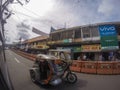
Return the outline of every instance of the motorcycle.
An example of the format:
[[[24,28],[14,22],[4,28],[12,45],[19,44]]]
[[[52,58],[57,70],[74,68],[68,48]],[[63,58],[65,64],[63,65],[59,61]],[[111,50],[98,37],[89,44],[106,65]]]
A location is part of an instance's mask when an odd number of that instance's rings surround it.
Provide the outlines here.
[[[34,83],[38,82],[43,85],[47,85],[48,84],[53,85],[57,85],[63,82],[61,81],[64,79],[66,79],[66,81],[73,84],[74,83],[77,81],[77,75],[76,77],[75,73],[71,72],[70,67],[69,69],[70,65],[70,64],[66,62],[55,57],[56,56],[42,54],[38,54],[36,58],[35,62],[32,68],[30,68],[30,75],[31,79]]]

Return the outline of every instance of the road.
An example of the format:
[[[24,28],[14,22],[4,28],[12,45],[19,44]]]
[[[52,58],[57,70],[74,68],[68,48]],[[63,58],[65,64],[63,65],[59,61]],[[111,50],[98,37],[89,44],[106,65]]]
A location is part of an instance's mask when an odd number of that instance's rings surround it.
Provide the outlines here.
[[[61,84],[57,86],[44,86],[44,87],[38,84],[35,84],[31,81],[29,73],[29,68],[31,68],[33,64],[33,61],[27,59],[20,56],[9,50],[6,50],[6,57],[8,66],[11,79],[12,82],[15,90],[120,90],[120,75],[94,75],[90,74],[76,73],[78,77],[78,79],[77,83],[73,84],[69,84],[65,82],[64,82]]]

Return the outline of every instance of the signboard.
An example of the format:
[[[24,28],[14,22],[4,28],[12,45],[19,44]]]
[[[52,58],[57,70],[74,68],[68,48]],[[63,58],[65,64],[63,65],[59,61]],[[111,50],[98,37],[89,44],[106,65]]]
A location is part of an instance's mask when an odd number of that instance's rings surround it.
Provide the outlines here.
[[[101,25],[100,27],[99,25],[99,29],[101,40],[101,49],[104,50],[109,50],[118,49],[119,48],[118,45],[118,40],[115,26],[113,25]]]
[[[73,52],[81,52],[82,50],[82,48],[80,47],[73,47]]]
[[[73,51],[74,52],[81,52],[82,50],[82,48],[80,47],[65,47],[62,49],[68,49]]]
[[[36,48],[41,49],[46,49],[50,47],[46,45],[45,45],[36,45]]]
[[[101,37],[101,40],[102,50],[106,49],[107,50],[111,50],[120,48],[118,47],[118,43],[117,36],[108,36],[106,37]]]
[[[72,41],[72,39],[64,39],[63,42],[66,43],[71,43]]]
[[[97,45],[82,45],[81,47],[83,52],[84,51],[100,51],[101,47],[99,44],[95,44]]]
[[[113,36],[117,35],[116,30],[114,25],[103,25],[99,26],[99,28],[100,36]]]

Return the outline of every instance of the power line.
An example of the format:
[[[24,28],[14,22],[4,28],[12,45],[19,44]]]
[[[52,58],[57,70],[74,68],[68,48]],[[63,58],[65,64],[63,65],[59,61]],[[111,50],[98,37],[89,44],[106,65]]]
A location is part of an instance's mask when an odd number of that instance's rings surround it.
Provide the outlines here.
[[[33,18],[35,18],[31,16],[21,12],[15,11],[14,10],[15,13],[20,14],[27,17]]]
[[[21,20],[19,16],[15,14],[15,15],[18,19],[20,22]],[[16,7],[14,7],[14,8],[16,12]]]
[[[40,15],[24,7],[21,7],[26,10],[27,10],[27,11],[32,13],[39,17],[40,17],[42,16],[38,16]]]
[[[41,16],[34,12],[22,6],[22,8],[31,13],[37,16],[37,17],[41,17]],[[35,18],[31,16],[21,12],[15,10],[14,13],[15,11],[18,15],[19,14],[32,18]],[[42,20],[40,21],[44,21],[41,23],[49,23],[56,24],[51,20],[44,20],[46,21]]]
[[[33,16],[31,16],[22,12],[17,11],[15,8],[14,9],[12,8],[15,13],[23,15],[22,15],[30,18],[35,18]],[[34,14],[31,12],[34,15],[38,16],[38,15]],[[15,10],[14,10],[15,9]],[[27,10],[28,11],[28,10]],[[30,11],[29,12],[30,12]],[[40,17],[40,16],[39,16]]]

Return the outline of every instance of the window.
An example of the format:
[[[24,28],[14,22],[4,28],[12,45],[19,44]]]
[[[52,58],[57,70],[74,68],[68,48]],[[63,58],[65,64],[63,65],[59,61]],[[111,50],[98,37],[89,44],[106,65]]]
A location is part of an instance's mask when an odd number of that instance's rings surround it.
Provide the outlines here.
[[[73,38],[73,30],[69,30],[68,32],[67,30],[67,34],[66,38],[68,39]]]
[[[74,38],[73,37],[73,30],[69,30],[61,32],[61,40],[66,39]]]
[[[98,37],[99,35],[99,31],[97,26],[92,26],[94,27],[90,27],[91,32],[91,36],[94,37]]]
[[[55,32],[53,35],[53,41],[56,41],[57,39],[57,34]]]
[[[83,38],[90,38],[90,28],[88,27],[83,27],[82,30],[83,34]]]
[[[54,33],[50,35],[52,41],[55,41],[60,40],[60,33]]]
[[[61,33],[61,40],[65,39],[66,37],[66,31],[62,32]]]
[[[75,38],[81,38],[81,29],[77,29],[76,31],[75,29]]]

